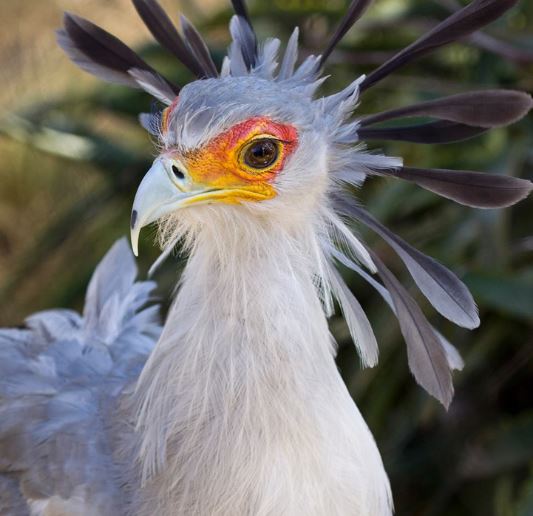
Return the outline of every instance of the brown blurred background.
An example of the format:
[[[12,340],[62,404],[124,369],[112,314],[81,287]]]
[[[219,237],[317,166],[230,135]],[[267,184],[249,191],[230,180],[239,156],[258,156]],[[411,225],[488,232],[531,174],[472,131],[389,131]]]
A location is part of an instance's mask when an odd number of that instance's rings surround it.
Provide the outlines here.
[[[533,516],[533,203],[531,199],[509,210],[479,211],[460,207],[408,184],[374,178],[359,193],[363,201],[376,216],[417,247],[448,265],[465,280],[479,303],[482,327],[472,332],[457,329],[427,309],[431,322],[459,347],[468,365],[456,376],[457,397],[448,413],[418,388],[408,373],[404,345],[396,322],[381,299],[356,278],[347,277],[374,324],[381,349],[380,365],[362,372],[343,320],[334,317],[331,324],[340,344],[339,365],[349,387],[377,439],[391,477],[398,516]],[[71,65],[55,44],[54,30],[60,26],[62,10],[72,11],[93,20],[136,48],[144,57],[181,83],[191,79],[184,70],[153,44],[128,0],[1,0],[0,7],[0,325],[18,325],[30,312],[56,306],[82,307],[85,288],[94,266],[114,239],[128,233],[129,210],[137,184],[150,163],[153,151],[149,136],[137,125],[137,113],[152,109],[146,94],[100,83]],[[476,88],[507,87],[533,91],[533,2],[522,0],[519,7],[473,40],[454,44],[406,68],[365,95],[361,114]],[[331,60],[325,93],[339,89],[360,74],[368,71],[446,16],[455,0],[376,0],[366,17],[349,33]],[[442,146],[379,144],[388,153],[402,156],[413,166],[479,170],[533,179],[533,122],[531,117],[510,128],[498,130],[466,142]],[[250,0],[252,15],[260,37],[275,35],[285,41],[294,25],[300,25],[305,52],[317,52],[348,2],[341,0]],[[229,0],[161,1],[175,19],[181,11],[200,26],[219,64],[228,43]],[[182,261],[172,258],[157,275],[162,300],[167,303]],[[363,232],[380,255],[411,285],[398,261],[381,241]],[[148,231],[144,238],[139,266],[143,276],[157,254]]]

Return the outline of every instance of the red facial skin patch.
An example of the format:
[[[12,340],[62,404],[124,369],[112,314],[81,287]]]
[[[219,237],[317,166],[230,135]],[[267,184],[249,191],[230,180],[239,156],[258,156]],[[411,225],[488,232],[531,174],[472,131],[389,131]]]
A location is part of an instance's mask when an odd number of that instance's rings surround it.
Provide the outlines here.
[[[282,170],[287,160],[291,156],[298,144],[298,132],[293,126],[279,123],[265,117],[254,117],[237,124],[215,138],[202,148],[180,153],[168,153],[178,159],[185,165],[191,181],[196,186],[212,190],[205,194],[210,199],[232,203],[247,201],[271,199],[276,196],[276,191],[272,183],[277,174]],[[274,141],[278,150],[278,156],[270,166],[260,169],[254,168],[245,163],[244,156],[248,148],[254,141],[268,139]],[[193,199],[204,200],[203,195]]]

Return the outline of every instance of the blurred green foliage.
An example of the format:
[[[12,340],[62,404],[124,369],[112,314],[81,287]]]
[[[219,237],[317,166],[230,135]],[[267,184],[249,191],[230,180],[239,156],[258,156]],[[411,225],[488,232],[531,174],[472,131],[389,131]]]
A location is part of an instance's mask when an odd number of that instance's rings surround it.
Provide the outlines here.
[[[375,327],[381,350],[380,365],[362,372],[343,320],[334,317],[330,324],[340,344],[338,363],[348,386],[377,439],[390,475],[398,516],[533,516],[533,203],[530,199],[509,210],[479,211],[460,207],[406,183],[372,178],[358,194],[372,212],[410,242],[455,270],[467,282],[479,304],[482,326],[471,333],[454,327],[428,310],[430,321],[460,348],[467,366],[456,376],[456,398],[448,413],[417,387],[408,372],[404,346],[395,319],[381,299],[356,277],[347,277]],[[1,324],[19,324],[30,311],[55,306],[82,306],[85,286],[95,264],[115,238],[128,232],[129,211],[134,191],[152,158],[150,138],[137,126],[137,113],[151,109],[147,95],[90,80],[76,85],[82,73],[72,68],[65,69],[74,79],[59,92],[39,82],[40,98],[6,104],[0,119],[0,278]],[[365,94],[359,112],[368,113],[474,88],[507,87],[533,90],[533,2],[526,2],[489,28],[484,35],[450,46],[407,68]],[[377,0],[365,18],[346,37],[330,62],[324,93],[338,90],[445,17],[454,0]],[[382,144],[385,153],[403,156],[407,165],[481,170],[533,179],[533,122],[531,117],[510,128],[498,130],[464,143],[442,146]],[[347,3],[342,0],[256,0],[250,8],[260,37],[277,36],[286,41],[294,25],[301,26],[304,52],[318,52]],[[182,8],[200,25],[219,63],[229,40],[226,27],[230,14],[228,6],[214,0],[212,12],[190,1]],[[149,43],[139,50],[179,82],[190,81],[189,74]],[[169,260],[157,275],[162,299],[167,302],[182,260]],[[361,229],[365,237],[412,288],[405,272],[385,244]],[[142,243],[141,271],[145,272],[157,253],[147,235]],[[51,85],[57,80],[52,69],[46,72]]]

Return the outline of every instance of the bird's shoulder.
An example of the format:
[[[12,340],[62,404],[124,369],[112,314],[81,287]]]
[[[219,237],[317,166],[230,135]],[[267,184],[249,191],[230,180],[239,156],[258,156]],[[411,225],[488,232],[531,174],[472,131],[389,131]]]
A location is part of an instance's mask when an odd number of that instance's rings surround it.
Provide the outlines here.
[[[112,492],[120,474],[113,460],[112,440],[110,436],[110,422],[121,406],[118,401],[125,388],[137,378],[161,330],[157,305],[151,304],[154,282],[136,282],[137,271],[133,257],[125,240],[120,240],[111,249],[97,267],[89,285],[83,314],[59,309],[36,313],[26,319],[24,328],[0,329],[0,481],[0,508],[7,499],[21,495],[36,514],[40,514],[47,504],[79,504],[83,514],[92,514],[84,505],[90,496],[92,505],[104,507],[117,494]],[[94,514],[108,514],[99,509]]]

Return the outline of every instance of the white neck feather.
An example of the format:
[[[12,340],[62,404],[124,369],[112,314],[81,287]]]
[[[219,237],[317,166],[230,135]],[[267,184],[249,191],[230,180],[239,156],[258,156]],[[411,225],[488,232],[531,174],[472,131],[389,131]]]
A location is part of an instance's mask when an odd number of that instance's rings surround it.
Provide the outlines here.
[[[187,221],[192,229],[191,252],[178,295],[170,311],[164,332],[141,376],[136,394],[140,411],[138,429],[142,438],[140,453],[145,487],[142,491],[139,514],[234,515],[346,515],[383,516],[391,514],[388,481],[372,437],[340,378],[334,360],[335,350],[316,284],[323,260],[319,243],[319,231],[305,218],[281,225],[269,222],[242,224],[242,212],[234,218],[236,208],[218,209],[211,214],[198,216],[198,223]],[[200,223],[206,220],[217,220],[207,226]],[[160,504],[156,511],[154,499]]]

